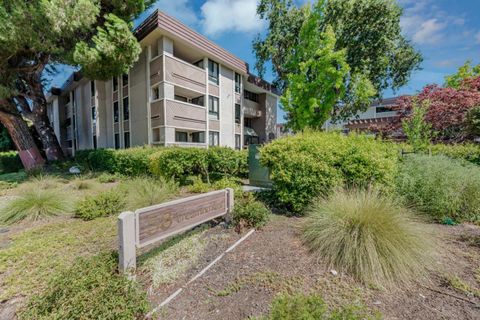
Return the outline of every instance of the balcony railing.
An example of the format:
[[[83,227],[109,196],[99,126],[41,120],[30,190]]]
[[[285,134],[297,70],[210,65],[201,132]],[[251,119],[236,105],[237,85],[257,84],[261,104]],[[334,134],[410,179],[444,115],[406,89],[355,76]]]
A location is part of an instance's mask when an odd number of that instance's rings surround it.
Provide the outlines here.
[[[206,130],[206,108],[183,102],[175,100],[166,99],[166,125],[197,130]]]
[[[192,90],[200,92],[205,93],[206,89],[206,77],[205,70],[177,58],[169,56],[165,56],[165,80],[171,82],[175,84]]]

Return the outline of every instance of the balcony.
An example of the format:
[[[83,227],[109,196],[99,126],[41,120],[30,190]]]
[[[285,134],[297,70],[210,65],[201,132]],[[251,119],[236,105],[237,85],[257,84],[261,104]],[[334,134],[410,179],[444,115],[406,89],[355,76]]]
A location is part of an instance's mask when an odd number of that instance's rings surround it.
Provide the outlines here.
[[[166,99],[166,117],[165,121],[167,126],[172,126],[180,128],[186,128],[194,130],[206,130],[206,108],[189,103],[175,100]]]
[[[244,99],[244,115],[247,117],[261,117],[260,105],[256,102],[250,100]]]
[[[198,92],[205,93],[206,91],[206,75],[205,70],[198,67],[187,62],[174,57],[169,56],[165,56],[165,80],[181,87],[187,88]]]

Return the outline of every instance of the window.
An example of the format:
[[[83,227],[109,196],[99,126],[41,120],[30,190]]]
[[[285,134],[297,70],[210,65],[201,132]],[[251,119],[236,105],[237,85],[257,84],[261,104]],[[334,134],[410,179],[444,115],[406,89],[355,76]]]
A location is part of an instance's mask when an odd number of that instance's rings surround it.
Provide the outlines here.
[[[237,73],[235,73],[235,91],[236,93],[240,93],[241,91],[241,75]]]
[[[235,122],[236,124],[240,124],[241,122],[241,108],[240,104],[235,104]]]
[[[91,114],[92,120],[96,120],[96,108],[94,105],[91,109]]]
[[[152,88],[152,98],[151,96],[152,101],[154,101],[160,99],[160,89],[157,85],[157,87]]]
[[[188,133],[186,132],[176,131],[175,134],[175,141],[178,142],[188,142]]]
[[[219,132],[211,131],[209,131],[209,145],[212,146],[218,146],[219,144]]]
[[[235,134],[235,149],[240,150],[241,148],[241,135],[237,134]]]
[[[209,60],[208,63],[209,77],[209,81],[214,84],[218,85],[219,83],[219,64],[211,60]]]
[[[174,99],[180,101],[184,102],[188,102],[188,98],[178,95],[174,95]]]
[[[202,69],[204,68],[204,60],[202,60],[204,59],[200,60],[192,64]]]
[[[91,93],[91,97],[94,97],[95,95],[95,82],[93,81],[91,81],[90,84]]]
[[[114,92],[118,90],[118,77],[114,77],[112,81],[113,89]]]
[[[247,127],[252,128],[252,119],[250,118],[244,118],[244,126]]]
[[[215,97],[211,96],[209,96],[209,116],[211,119],[215,119],[218,120],[219,118],[219,99]]]
[[[119,133],[115,133],[114,139],[115,141],[115,149],[119,149],[120,147],[120,137]]]
[[[119,121],[119,103],[117,100],[115,103],[114,101],[113,109],[114,123],[118,123]]]
[[[259,98],[258,94],[245,90],[244,91],[244,95],[245,99],[247,99],[251,101],[259,103],[257,102],[259,102]]]
[[[376,107],[376,113],[380,113],[387,112],[395,111],[392,107],[386,106],[380,106]]]
[[[97,149],[97,139],[96,135],[93,135],[93,148],[96,149]]]
[[[204,96],[200,96],[200,97],[193,98],[191,99],[191,103],[196,105],[203,106],[204,106]]]
[[[70,103],[71,99],[70,101],[70,94],[69,94],[65,96],[65,104],[66,104]],[[73,95],[73,92],[72,93]]]
[[[122,84],[123,86],[127,86],[129,81],[129,77],[128,74],[123,74],[122,77]]]
[[[205,141],[205,132],[195,132],[193,133],[192,134],[192,142],[197,143],[204,143]]]
[[[130,148],[130,132],[124,132],[124,147],[126,148]]]
[[[124,121],[129,120],[129,101],[128,97],[124,97],[123,100],[123,119]]]

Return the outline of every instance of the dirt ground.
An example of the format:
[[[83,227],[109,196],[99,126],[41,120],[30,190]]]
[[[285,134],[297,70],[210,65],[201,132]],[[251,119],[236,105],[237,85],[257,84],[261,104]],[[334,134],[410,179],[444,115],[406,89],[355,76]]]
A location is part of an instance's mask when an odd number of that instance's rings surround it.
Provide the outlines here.
[[[314,260],[299,240],[296,227],[302,219],[279,216],[275,216],[265,228],[256,232],[224,257],[201,277],[189,285],[175,298],[155,315],[155,319],[244,319],[267,314],[272,300],[279,292],[315,292],[321,294],[329,305],[336,306],[357,301],[365,304],[373,311],[379,311],[385,319],[480,319],[480,227],[470,225],[448,226],[434,225],[435,232],[440,240],[436,271],[431,273],[430,280],[418,283],[411,287],[388,292],[363,286],[346,275],[336,274],[320,262]],[[200,270],[240,237],[233,231],[217,227],[208,233],[222,233],[221,241],[211,243],[195,267],[173,285],[165,286],[150,292],[151,301],[157,305],[182,286]],[[454,287],[450,281],[453,276],[462,281]]]

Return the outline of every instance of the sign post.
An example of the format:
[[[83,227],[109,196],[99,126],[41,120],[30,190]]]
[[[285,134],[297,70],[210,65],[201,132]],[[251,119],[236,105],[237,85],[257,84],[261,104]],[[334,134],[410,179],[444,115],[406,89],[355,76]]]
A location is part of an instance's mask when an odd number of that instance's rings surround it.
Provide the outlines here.
[[[136,249],[151,245],[168,237],[188,230],[207,221],[226,215],[227,220],[230,219],[234,204],[234,193],[232,188],[207,193],[136,210],[135,213],[131,212],[124,212],[118,216],[119,252],[119,271],[124,272],[130,269],[136,269]]]

